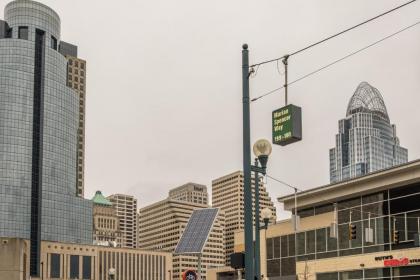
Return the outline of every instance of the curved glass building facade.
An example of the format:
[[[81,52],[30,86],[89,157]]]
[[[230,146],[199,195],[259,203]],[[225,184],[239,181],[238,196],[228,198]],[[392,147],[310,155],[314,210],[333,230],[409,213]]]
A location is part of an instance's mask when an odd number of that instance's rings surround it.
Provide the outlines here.
[[[336,147],[330,150],[330,180],[332,183],[353,178],[359,176],[396,165],[408,162],[408,154],[407,150],[399,145],[399,140],[396,135],[396,126],[391,124],[384,101],[379,91],[366,82],[362,82],[357,88],[348,105],[346,118],[339,121],[339,132],[336,136]]]
[[[77,166],[77,133],[79,117],[79,99],[77,94],[67,86],[67,59],[57,51],[60,40],[60,18],[51,8],[37,2],[25,0],[17,0],[8,4],[5,9],[5,20],[0,22],[0,180],[0,236],[31,239],[31,256],[40,240],[90,244],[92,240],[92,202],[76,196]]]

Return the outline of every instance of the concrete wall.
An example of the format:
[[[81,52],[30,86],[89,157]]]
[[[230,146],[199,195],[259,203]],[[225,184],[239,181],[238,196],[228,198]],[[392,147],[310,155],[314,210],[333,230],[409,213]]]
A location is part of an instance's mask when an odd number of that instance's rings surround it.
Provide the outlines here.
[[[29,250],[28,242],[21,239],[5,238],[0,238],[0,280],[24,280],[28,279],[29,268],[26,257]]]

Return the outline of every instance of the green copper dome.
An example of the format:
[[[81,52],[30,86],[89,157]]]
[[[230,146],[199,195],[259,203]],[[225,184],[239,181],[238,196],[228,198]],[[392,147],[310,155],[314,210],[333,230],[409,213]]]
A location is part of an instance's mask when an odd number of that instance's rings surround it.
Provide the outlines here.
[[[105,197],[103,195],[101,192],[102,191],[96,191],[95,195],[92,199],[93,203],[96,204],[107,206],[112,206],[112,203]]]

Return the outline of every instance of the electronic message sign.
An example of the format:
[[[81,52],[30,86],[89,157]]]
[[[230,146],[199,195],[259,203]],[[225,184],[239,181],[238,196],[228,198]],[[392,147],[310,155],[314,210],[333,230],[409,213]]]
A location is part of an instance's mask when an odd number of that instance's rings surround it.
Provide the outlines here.
[[[301,108],[294,105],[290,104],[272,112],[272,122],[273,144],[284,146],[302,140],[302,123]]]

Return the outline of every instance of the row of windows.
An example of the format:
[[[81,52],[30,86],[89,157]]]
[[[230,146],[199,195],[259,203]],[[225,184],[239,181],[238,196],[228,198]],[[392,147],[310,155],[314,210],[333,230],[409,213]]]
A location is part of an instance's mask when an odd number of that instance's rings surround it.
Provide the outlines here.
[[[357,197],[337,202],[337,207],[339,211],[348,211],[352,209],[354,214],[361,213],[362,211],[368,213],[374,211],[371,207],[375,206],[379,212],[374,212],[377,214],[388,214],[388,202],[391,209],[390,213],[393,214],[406,211],[415,210],[415,201],[420,193],[420,184],[414,184],[381,192]],[[318,215],[324,213],[333,211],[333,203],[330,203],[319,206],[302,209],[298,209],[298,215],[302,218]],[[348,218],[342,222],[349,222]],[[407,203],[402,203],[402,199]]]
[[[74,65],[75,67],[79,67],[79,61],[77,60],[75,60],[71,58],[68,61],[69,65]],[[80,62],[80,67],[81,69],[85,69],[85,64],[84,62]]]
[[[78,89],[82,91],[84,91],[85,87],[83,85],[79,85],[75,83],[69,82],[68,81],[68,86],[72,88],[77,90]]]
[[[92,279],[92,257],[88,256],[70,255],[69,262],[69,270],[62,269],[62,255],[58,254],[48,254],[50,258],[50,265],[49,278],[60,278],[79,279],[81,275],[83,279]],[[79,265],[80,261],[82,261],[82,266],[80,272]]]
[[[68,71],[70,72],[68,73],[74,73],[75,75],[79,75],[79,72],[80,74],[80,76],[84,77],[85,73],[83,70],[80,70],[80,72],[79,71],[78,69],[74,69],[74,72],[72,67],[69,67]]]
[[[29,30],[28,26],[19,26],[18,29],[18,39],[29,40]],[[53,36],[51,36],[50,43],[50,47],[55,50],[57,50],[58,47],[58,43],[57,39]],[[11,38],[13,30],[14,29],[10,28],[7,33],[6,36],[6,38]]]
[[[152,280],[150,279],[159,280],[166,280],[166,257],[162,256],[148,255],[117,252],[99,252],[99,280],[107,280],[109,268],[115,268],[116,275],[115,279],[126,280]]]

